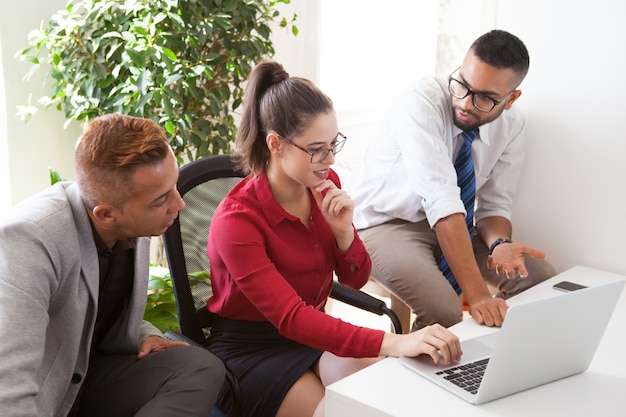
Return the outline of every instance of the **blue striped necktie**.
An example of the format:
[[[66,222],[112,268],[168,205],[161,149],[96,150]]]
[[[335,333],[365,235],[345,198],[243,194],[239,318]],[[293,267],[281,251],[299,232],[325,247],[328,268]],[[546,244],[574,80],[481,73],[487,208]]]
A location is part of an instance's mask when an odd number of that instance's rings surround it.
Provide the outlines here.
[[[478,132],[478,128],[474,130],[462,132],[463,144],[456,158],[454,165],[457,172],[457,183],[460,189],[460,195],[465,207],[466,213],[466,222],[471,239],[473,235],[474,206],[476,191],[474,165],[471,150],[471,146],[474,139]],[[459,296],[463,293],[451,270],[443,254],[442,253],[440,261],[440,268],[444,275]]]

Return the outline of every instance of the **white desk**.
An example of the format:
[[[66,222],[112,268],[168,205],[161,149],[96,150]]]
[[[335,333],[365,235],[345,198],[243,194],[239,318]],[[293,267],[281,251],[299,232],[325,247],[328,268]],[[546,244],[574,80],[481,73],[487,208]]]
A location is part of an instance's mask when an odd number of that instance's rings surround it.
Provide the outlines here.
[[[407,369],[395,358],[387,358],[353,375],[331,385],[326,390],[326,417],[389,417],[414,417],[419,415],[438,416],[539,416],[622,417],[626,416],[626,325],[626,290],[624,290],[589,370],[579,374],[478,406],[470,404]],[[613,281],[626,279],[624,276],[579,266],[568,270],[508,300],[509,305],[559,295],[557,291],[552,289],[552,285],[558,281],[567,280],[590,286]],[[450,328],[462,340],[484,333],[500,330],[479,325],[470,318]]]

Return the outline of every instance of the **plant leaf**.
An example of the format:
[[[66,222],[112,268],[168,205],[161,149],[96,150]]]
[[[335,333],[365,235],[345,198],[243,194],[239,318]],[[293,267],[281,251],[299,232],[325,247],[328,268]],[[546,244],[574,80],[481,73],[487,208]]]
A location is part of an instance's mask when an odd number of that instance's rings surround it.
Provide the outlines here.
[[[62,181],[66,181],[66,179],[56,171],[49,167],[50,183],[50,185],[53,185],[58,182]]]
[[[140,94],[144,95],[146,93],[149,80],[148,78],[149,76],[149,72],[144,70],[145,71],[142,71],[137,79],[137,88]]]

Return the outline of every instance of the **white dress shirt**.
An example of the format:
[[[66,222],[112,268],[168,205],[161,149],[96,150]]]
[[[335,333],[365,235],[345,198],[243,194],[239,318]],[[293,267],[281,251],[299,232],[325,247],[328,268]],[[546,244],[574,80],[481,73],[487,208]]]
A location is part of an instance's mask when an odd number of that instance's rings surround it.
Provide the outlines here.
[[[357,229],[367,228],[395,219],[417,222],[427,219],[432,228],[440,219],[456,213],[465,213],[453,162],[462,144],[461,130],[453,124],[452,102],[448,87],[448,76],[432,76],[415,82],[395,100],[387,112],[377,136],[371,140],[363,158],[350,176],[345,186],[355,203],[354,223]],[[514,106],[510,110],[506,110],[493,122],[480,126],[478,134],[471,147],[475,166],[477,197],[475,215],[475,222],[490,216],[502,216],[510,220],[513,200],[524,156],[524,117]]]

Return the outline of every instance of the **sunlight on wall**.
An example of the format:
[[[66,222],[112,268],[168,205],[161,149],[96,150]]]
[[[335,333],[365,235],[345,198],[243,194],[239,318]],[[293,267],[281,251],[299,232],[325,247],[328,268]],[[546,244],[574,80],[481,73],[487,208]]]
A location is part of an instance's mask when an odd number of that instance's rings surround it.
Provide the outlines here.
[[[385,7],[381,7],[382,2],[371,0],[323,0],[321,10],[320,47],[320,72],[319,85],[333,100],[338,111],[349,109],[382,108],[402,88],[415,77],[434,72],[437,37],[437,20],[439,0],[416,1],[412,0],[392,0],[384,3]]]
[[[383,115],[391,100],[403,89],[419,77],[435,73],[449,73],[460,64],[468,48],[475,38],[495,27],[498,0],[389,0],[383,3],[372,0],[320,0],[319,76],[318,85],[333,101],[337,112],[340,129],[350,138],[337,161],[339,165],[350,167],[358,160],[367,142],[374,137]]]
[[[334,100],[336,110],[372,108],[384,108],[397,92],[420,76],[440,72],[448,73],[458,66],[471,42],[481,34],[495,27],[497,6],[497,0],[389,0],[383,3],[372,0],[321,0],[320,24],[319,85]]]

